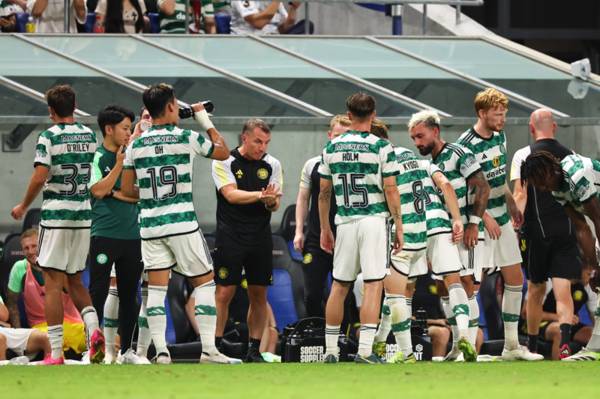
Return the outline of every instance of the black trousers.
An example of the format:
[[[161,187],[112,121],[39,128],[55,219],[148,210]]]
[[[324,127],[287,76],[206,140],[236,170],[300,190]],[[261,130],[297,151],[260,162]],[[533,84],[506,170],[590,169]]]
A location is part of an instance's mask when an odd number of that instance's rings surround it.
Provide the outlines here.
[[[108,294],[110,282],[110,274],[113,263],[115,267],[119,300],[119,325],[122,354],[130,348],[139,310],[139,305],[137,299],[137,291],[143,269],[141,253],[141,240],[125,240],[102,237],[92,237],[90,245],[90,256],[91,260],[90,273],[90,285],[89,290],[93,305],[98,313],[99,320],[103,321],[103,310]]]
[[[316,244],[308,243],[305,247],[303,255],[303,271],[305,283],[305,293],[304,300],[306,309],[307,317],[324,317],[324,302],[326,302],[325,290],[327,283],[328,273],[332,271],[333,265],[333,256],[325,252]]]

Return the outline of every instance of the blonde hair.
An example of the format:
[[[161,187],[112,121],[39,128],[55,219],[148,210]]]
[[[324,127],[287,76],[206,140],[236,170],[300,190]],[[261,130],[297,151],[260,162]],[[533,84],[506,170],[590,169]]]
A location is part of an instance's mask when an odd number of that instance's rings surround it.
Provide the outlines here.
[[[409,132],[416,126],[421,123],[425,124],[427,127],[432,128],[437,127],[439,130],[441,119],[437,112],[430,110],[423,110],[412,115],[407,125]]]
[[[20,236],[20,240],[22,241],[23,239],[35,236],[37,237],[38,235],[38,230],[34,228],[32,228],[25,230]]]
[[[374,119],[372,122],[371,129],[370,133],[380,138],[387,139],[389,139],[389,134],[388,136],[389,129],[385,122],[379,119]]]
[[[351,122],[347,115],[341,114],[337,114],[330,120],[329,127],[331,131],[333,129],[335,125],[339,124],[344,127],[349,127],[351,124]]]
[[[501,106],[508,110],[509,101],[506,95],[494,88],[488,88],[478,93],[477,94],[474,101],[474,105],[477,116],[480,110],[482,110],[487,111],[487,110]]]

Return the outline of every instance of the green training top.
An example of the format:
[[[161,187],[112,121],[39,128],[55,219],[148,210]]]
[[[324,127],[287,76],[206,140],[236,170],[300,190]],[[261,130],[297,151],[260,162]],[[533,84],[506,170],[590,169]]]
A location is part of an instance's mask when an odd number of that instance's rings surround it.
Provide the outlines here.
[[[92,216],[91,237],[103,237],[128,240],[140,239],[140,231],[138,221],[138,208],[136,204],[126,202],[110,197],[109,198],[97,199],[91,196],[92,212]],[[110,173],[116,162],[116,154],[108,150],[102,145],[97,150],[94,157],[91,176],[90,188],[101,180]],[[119,190],[121,182],[118,178],[113,189]]]

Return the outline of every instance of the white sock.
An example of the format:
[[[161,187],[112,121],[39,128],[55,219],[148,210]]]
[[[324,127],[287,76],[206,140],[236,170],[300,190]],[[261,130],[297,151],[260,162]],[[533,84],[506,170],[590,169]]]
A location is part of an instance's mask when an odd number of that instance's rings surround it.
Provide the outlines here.
[[[358,350],[358,354],[364,357],[369,357],[372,353],[372,348],[376,331],[378,326],[375,324],[362,324],[360,330],[359,345]]]
[[[596,352],[600,352],[600,296],[599,294],[596,309],[594,315],[594,325],[591,338],[587,345],[587,349]]]
[[[374,339],[375,343],[383,342],[387,342],[387,339],[391,330],[391,311],[389,305],[388,295],[386,294],[385,298],[383,302],[381,314],[380,318],[381,318],[377,332]]]
[[[504,294],[502,302],[502,317],[504,324],[505,348],[510,349],[515,349],[519,347],[518,334],[518,324],[521,307],[522,293],[522,285],[513,286],[505,284],[504,287]]]
[[[48,336],[51,348],[51,357],[54,359],[63,358],[63,324],[60,325],[48,326]]]
[[[469,341],[475,348],[479,327],[479,318],[480,314],[479,305],[477,301],[477,293],[474,293],[472,297],[469,300],[469,314],[470,318],[469,325]]]
[[[96,329],[99,329],[99,324],[97,312],[93,306],[88,306],[81,310],[81,315],[85,325],[86,333],[87,345],[89,349],[90,344],[89,340],[90,340],[93,333]]]
[[[111,355],[115,356],[116,350],[115,345],[117,332],[119,325],[118,315],[119,309],[119,301],[117,288],[111,287],[109,290],[108,296],[105,302],[104,309],[104,318],[103,322],[104,326],[103,329],[105,338],[106,352]]]
[[[339,337],[340,325],[332,325],[326,324],[325,332],[326,336],[326,355],[332,354],[338,357],[339,355],[339,350],[338,343]]]
[[[167,290],[167,286],[161,286],[149,285],[148,288],[147,315],[148,324],[155,347],[157,355],[161,353],[169,354],[166,343],[166,337],[165,339],[167,321],[166,316],[165,301]]]
[[[410,318],[412,318],[412,297],[406,297],[406,301],[407,311]]]
[[[195,319],[199,329],[199,332],[202,344],[202,351],[211,354],[218,353],[217,349],[215,345],[216,313],[215,296],[215,292],[216,286],[213,280],[195,288],[192,294],[195,300]]]
[[[405,296],[400,295],[396,296],[390,296],[389,300],[391,313],[392,325],[392,329],[398,346],[406,359],[412,352],[412,345],[410,332],[411,326],[411,319],[409,314]]]
[[[142,287],[141,290],[142,301],[138,318],[138,336],[136,350],[136,354],[140,356],[147,357],[148,348],[151,342],[151,334],[149,328],[147,317],[147,313],[148,287]]]
[[[449,297],[449,305],[455,318],[458,332],[461,337],[469,338],[469,301],[463,286],[459,283],[453,283],[448,287]]]
[[[458,341],[459,337],[459,332],[457,326],[455,317],[453,312],[450,306],[448,297],[441,297],[442,308],[449,324],[451,328],[452,334],[453,347],[455,347]]]

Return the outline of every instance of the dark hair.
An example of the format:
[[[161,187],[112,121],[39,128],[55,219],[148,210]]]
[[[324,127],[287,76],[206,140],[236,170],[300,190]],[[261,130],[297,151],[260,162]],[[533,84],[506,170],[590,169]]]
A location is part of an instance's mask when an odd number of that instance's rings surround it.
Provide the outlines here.
[[[117,105],[109,105],[99,112],[97,119],[103,137],[105,137],[106,133],[105,129],[107,125],[113,126],[118,124],[122,122],[125,118],[129,118],[132,123],[135,119],[135,116],[133,112],[127,109]]]
[[[347,98],[346,103],[346,107],[349,112],[356,117],[360,119],[364,119],[370,115],[375,111],[375,105],[376,107],[375,99],[371,96],[365,93],[360,92],[352,95]]]
[[[125,33],[123,15],[123,0],[107,0],[105,20],[104,25],[106,33]],[[142,32],[144,28],[144,18],[138,0],[129,0],[136,11],[138,15],[138,17],[135,23],[135,29],[136,33]]]
[[[562,169],[559,160],[551,153],[544,151],[540,151],[529,155],[520,167],[521,177],[521,183],[524,184],[529,181],[534,187],[539,183],[550,181],[552,176],[557,174],[562,176]]]
[[[172,86],[165,83],[160,83],[151,86],[143,92],[143,103],[153,119],[161,117],[164,113],[167,105],[173,101],[175,97]]]
[[[371,129],[370,133],[380,138],[384,139],[389,140],[389,127],[383,121],[379,119],[375,119],[371,125]]]
[[[75,108],[75,93],[69,85],[58,85],[49,89],[45,94],[48,106],[61,118],[69,117],[73,115]]]
[[[253,118],[246,121],[242,129],[242,134],[252,132],[255,128],[259,128],[264,131],[264,132],[269,134],[271,133],[270,128],[263,120],[257,118]]]

